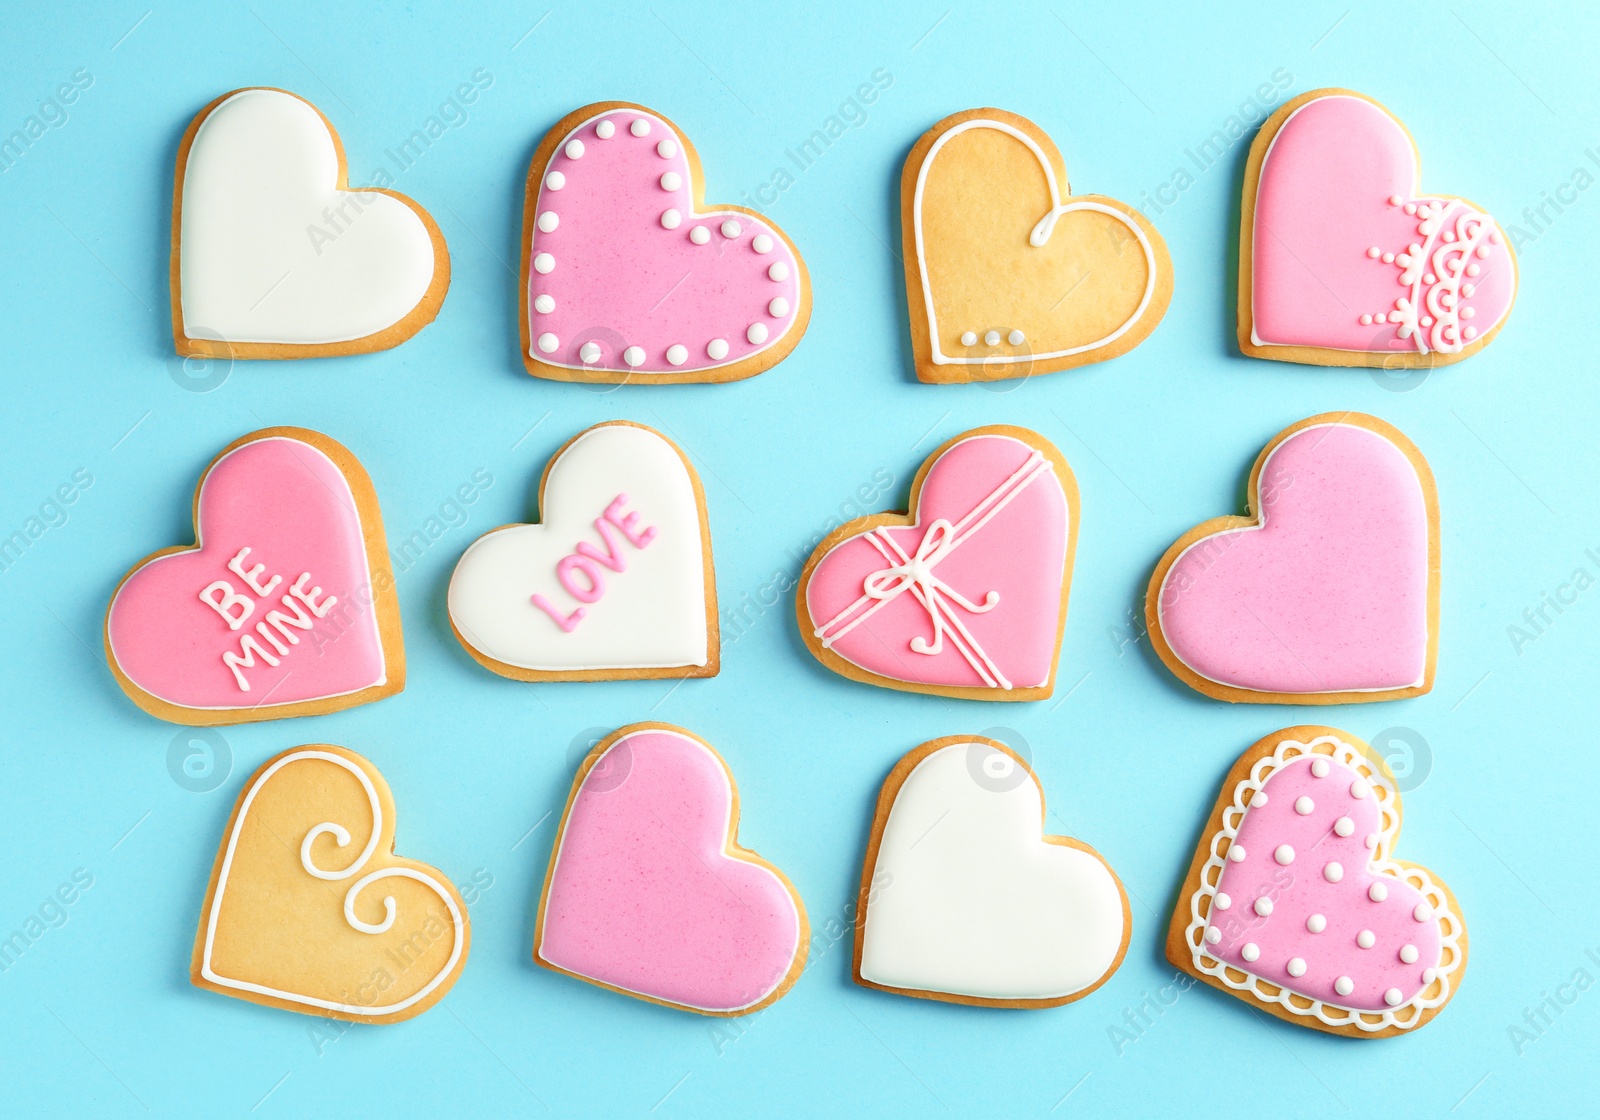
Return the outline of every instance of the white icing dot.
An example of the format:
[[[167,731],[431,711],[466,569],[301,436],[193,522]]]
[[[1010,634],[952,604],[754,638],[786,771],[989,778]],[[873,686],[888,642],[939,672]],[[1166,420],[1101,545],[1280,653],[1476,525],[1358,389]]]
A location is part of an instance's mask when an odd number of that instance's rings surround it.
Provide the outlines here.
[[[1358,945],[1361,949],[1371,949],[1375,943],[1375,934],[1370,930],[1363,930],[1358,933],[1356,940]]]
[[[1403,200],[1398,194],[1396,194],[1389,197],[1388,201],[1391,206],[1400,206]]]
[[[1247,962],[1254,962],[1259,958],[1260,952],[1259,947],[1254,943],[1246,943],[1241,950],[1241,958]]]
[[[1215,896],[1214,905],[1217,910],[1226,910],[1230,908],[1232,903],[1231,897],[1225,893],[1220,892]]]
[[[985,333],[984,338],[985,343],[990,346],[998,346],[1001,336],[997,330],[990,330]]]
[[[707,353],[710,358],[720,361],[726,357],[729,351],[729,345],[725,340],[718,338],[710,341],[707,345]]]
[[[667,362],[673,366],[678,366],[683,364],[687,359],[688,353],[687,348],[680,344],[675,344],[668,347],[665,354]]]
[[[1465,307],[1460,310],[1459,314],[1462,319],[1470,319],[1475,317],[1476,312],[1474,308],[1470,307]]]
[[[1466,298],[1472,298],[1475,294],[1475,287],[1470,284],[1464,284],[1461,289],[1462,295]]]
[[[1220,929],[1214,926],[1207,928],[1205,935],[1205,939],[1208,944],[1216,944],[1221,941],[1222,935]]]
[[[1307,967],[1304,959],[1297,957],[1290,959],[1287,965],[1286,970],[1291,977],[1300,977],[1304,975]]]
[[[671,139],[663,139],[656,145],[656,150],[659,157],[665,159],[672,159],[677,155],[678,151],[676,143]]]
[[[615,135],[615,123],[609,119],[599,121],[595,128],[596,135],[603,140],[609,140]]]
[[[782,282],[788,279],[789,275],[789,269],[787,264],[782,261],[778,261],[770,265],[767,271],[768,278],[775,282]]]
[[[1243,846],[1235,843],[1230,846],[1228,857],[1232,862],[1241,862],[1245,860],[1246,856],[1246,852]]]
[[[676,208],[669,208],[663,212],[660,218],[660,223],[662,227],[669,230],[675,229],[681,224],[681,214]]]
[[[1393,264],[1396,260],[1396,255],[1392,252],[1385,252],[1382,257],[1383,264]]]
[[[1364,843],[1367,848],[1372,849],[1376,849],[1379,839],[1378,834],[1373,833],[1366,836]]]
[[[1378,259],[1381,255],[1381,249],[1375,246],[1368,248],[1366,255],[1370,259]]]
[[[559,221],[558,215],[552,211],[545,211],[538,216],[537,223],[539,230],[547,233],[553,231],[558,227]]]
[[[1387,317],[1386,313],[1380,312],[1374,316],[1374,321],[1379,324],[1383,324],[1387,322]]]
[[[558,349],[559,345],[559,339],[555,334],[547,332],[541,334],[537,340],[537,344],[540,350],[545,353],[551,353]]]
[[[626,364],[631,367],[637,367],[645,361],[646,355],[644,350],[638,346],[628,346],[623,353],[623,359]]]
[[[1314,810],[1315,805],[1313,799],[1308,796],[1301,795],[1294,803],[1294,809],[1297,814],[1303,816],[1311,814]]]
[[[1443,233],[1442,238],[1446,243],[1453,243],[1456,239],[1455,233],[1448,230]]]
[[[760,323],[750,324],[746,334],[747,339],[753,344],[759,345],[766,342],[768,337],[768,331],[766,326]]]
[[[1374,902],[1382,902],[1386,900],[1388,896],[1388,891],[1386,886],[1380,882],[1374,882],[1369,888],[1368,895],[1369,899]]]
[[[961,344],[965,346],[974,346],[977,342],[977,336],[975,332],[971,331],[966,331],[960,337]]]
[[[536,255],[533,262],[533,265],[536,271],[541,274],[547,274],[551,272],[555,266],[555,259],[551,254],[544,252]]]
[[[1404,212],[1409,215],[1415,215],[1417,212],[1417,206],[1413,203],[1407,203],[1404,207]]]
[[[1341,837],[1348,837],[1353,834],[1354,824],[1350,817],[1339,817],[1333,825],[1333,829],[1336,834]]]
[[[584,155],[585,149],[581,140],[574,138],[567,143],[564,149],[565,155],[570,159],[575,160],[580,159]]]
[[[742,234],[742,228],[740,223],[731,219],[723,221],[720,227],[720,231],[725,238],[730,239],[736,239]]]
[[[601,348],[597,343],[591,341],[582,345],[579,352],[580,359],[586,364],[595,364],[600,358],[602,353]]]
[[[1330,862],[1325,865],[1323,874],[1326,881],[1333,883],[1337,883],[1341,881],[1343,876],[1343,869],[1341,864],[1337,862]]]
[[[1281,865],[1287,865],[1293,862],[1295,855],[1293,847],[1287,844],[1282,844],[1275,849],[1274,854],[1274,858],[1277,863]]]
[[[789,311],[789,305],[787,300],[783,297],[776,297],[769,302],[768,307],[769,314],[776,318],[781,318],[787,315]]]
[[[1306,921],[1306,928],[1310,933],[1317,934],[1324,932],[1326,925],[1326,919],[1324,915],[1320,914],[1311,914]]]
[[[1475,252],[1475,256],[1480,259],[1486,259],[1490,254],[1487,246],[1479,246]]]
[[[1433,916],[1433,912],[1431,906],[1425,902],[1419,902],[1413,910],[1413,918],[1418,922],[1428,922]]]
[[[1351,978],[1347,976],[1340,976],[1335,981],[1334,988],[1337,994],[1341,996],[1348,996],[1354,991],[1354,984]]]
[[[1471,277],[1475,277],[1479,275],[1481,271],[1480,267],[1476,264],[1470,264],[1466,270],[1467,275]]]
[[[1311,767],[1313,777],[1320,778],[1326,777],[1329,772],[1329,764],[1327,760],[1322,758],[1318,758],[1313,761]]]
[[[1253,906],[1254,912],[1258,915],[1264,917],[1269,916],[1273,910],[1273,904],[1270,898],[1261,895],[1255,902]]]
[[[680,175],[676,172],[668,171],[661,176],[659,182],[660,187],[665,191],[671,192],[676,191],[682,186],[682,180]]]
[[[1419,953],[1416,947],[1411,944],[1406,944],[1401,947],[1398,955],[1400,960],[1404,963],[1409,964],[1415,963],[1419,957]]]
[[[541,294],[534,299],[534,307],[536,311],[542,314],[548,314],[554,311],[555,307],[555,302],[552,296],[548,294]]]
[[[1432,984],[1437,976],[1437,970],[1431,967],[1424,969],[1422,976],[1424,984]]]
[[[1474,339],[1478,333],[1475,327],[1468,326],[1464,332],[1464,337],[1468,340]]]
[[[1401,1003],[1403,998],[1401,991],[1397,988],[1391,987],[1384,992],[1384,1000],[1386,1004],[1392,1007]]]
[[[1366,798],[1370,792],[1370,786],[1365,780],[1358,778],[1354,780],[1349,788],[1349,792],[1351,797],[1358,800]]]
[[[1437,284],[1437,277],[1432,273],[1428,273],[1424,275],[1424,282],[1429,285]]]
[[[1257,790],[1252,796],[1249,806],[1253,808],[1263,807],[1268,804],[1268,794],[1263,790]]]
[[[773,247],[773,243],[772,239],[769,235],[762,233],[755,236],[752,241],[752,249],[759,254],[765,254],[771,251]]]
[[[689,237],[694,244],[701,245],[707,244],[710,240],[710,232],[708,228],[704,226],[695,226],[690,230]]]
[[[1434,321],[1433,316],[1425,315],[1420,318],[1420,325],[1424,327],[1428,327],[1433,325]]]
[[[560,191],[565,185],[565,177],[560,171],[552,171],[547,176],[545,182],[546,187],[553,191]]]
[[[1025,340],[1025,336],[1022,330],[1014,329],[1009,332],[1006,340],[1013,346],[1021,346]]]
[[[1360,316],[1360,323],[1365,326],[1373,324],[1373,316],[1369,313]]]
[[[630,125],[630,131],[633,136],[638,137],[643,137],[649,134],[651,130],[650,122],[646,119],[641,117],[634,120]]]

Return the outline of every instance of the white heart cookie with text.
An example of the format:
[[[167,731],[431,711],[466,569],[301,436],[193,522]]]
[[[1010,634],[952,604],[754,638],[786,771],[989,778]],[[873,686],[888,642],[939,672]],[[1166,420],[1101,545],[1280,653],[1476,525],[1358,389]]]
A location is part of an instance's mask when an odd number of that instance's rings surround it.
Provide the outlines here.
[[[452,575],[447,606],[456,636],[477,661],[501,675],[523,680],[579,680],[714,676],[720,661],[714,577],[703,490],[689,460],[674,443],[648,427],[618,420],[590,428],[561,447],[545,470],[539,497],[541,524],[512,524],[490,531],[467,549]]]

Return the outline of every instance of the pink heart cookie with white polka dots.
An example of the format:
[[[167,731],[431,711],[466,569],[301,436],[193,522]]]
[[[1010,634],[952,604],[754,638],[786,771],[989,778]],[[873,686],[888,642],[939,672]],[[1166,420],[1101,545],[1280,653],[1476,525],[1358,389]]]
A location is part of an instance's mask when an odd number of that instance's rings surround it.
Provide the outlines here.
[[[751,377],[777,364],[795,348],[809,323],[810,293],[805,264],[785,233],[754,211],[732,206],[704,207],[701,162],[688,138],[667,117],[636,104],[603,101],[570,113],[547,134],[534,155],[527,182],[522,247],[520,318],[523,359],[531,375],[557,380],[610,383],[724,382]]]
[[[1301,726],[1273,733],[1249,749],[1229,774],[1182,891],[1168,937],[1168,958],[1184,971],[1288,1021],[1353,1038],[1400,1034],[1428,1022],[1453,996],[1465,967],[1468,935],[1449,888],[1427,868],[1391,858],[1401,822],[1400,793],[1388,768],[1367,744],[1331,727]]]

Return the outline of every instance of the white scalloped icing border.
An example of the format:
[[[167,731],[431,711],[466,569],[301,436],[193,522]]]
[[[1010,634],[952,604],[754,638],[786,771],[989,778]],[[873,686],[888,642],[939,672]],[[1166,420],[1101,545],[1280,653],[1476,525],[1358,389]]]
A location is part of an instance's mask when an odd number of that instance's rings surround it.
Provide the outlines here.
[[[1449,897],[1423,868],[1402,866],[1389,858],[1389,850],[1400,827],[1399,794],[1386,773],[1352,745],[1326,734],[1307,743],[1285,738],[1271,755],[1258,759],[1247,778],[1235,785],[1231,804],[1223,811],[1221,828],[1211,836],[1208,858],[1200,873],[1201,885],[1190,898],[1191,920],[1185,933],[1195,968],[1235,990],[1248,993],[1264,1003],[1274,1003],[1299,1016],[1312,1017],[1330,1027],[1353,1026],[1368,1033],[1395,1027],[1406,1030],[1419,1024],[1423,1011],[1445,1004],[1452,993],[1451,978],[1464,959],[1458,940],[1465,926],[1450,907]],[[1440,957],[1434,980],[1403,1005],[1380,1012],[1351,1009],[1309,997],[1211,957],[1204,950],[1203,937],[1224,860],[1247,810],[1246,796],[1261,790],[1272,773],[1287,762],[1306,755],[1320,755],[1355,769],[1371,786],[1380,805],[1382,826],[1368,866],[1378,872],[1407,882],[1422,893],[1432,908],[1441,931]]]

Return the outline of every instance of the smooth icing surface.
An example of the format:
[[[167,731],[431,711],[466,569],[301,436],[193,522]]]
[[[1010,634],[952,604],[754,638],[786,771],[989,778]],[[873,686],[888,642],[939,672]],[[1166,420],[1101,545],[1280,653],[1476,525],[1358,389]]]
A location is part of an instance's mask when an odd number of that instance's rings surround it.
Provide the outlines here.
[[[799,951],[801,922],[796,903],[783,881],[767,867],[727,856],[733,793],[726,769],[711,750],[688,736],[660,729],[623,735],[589,771],[567,815],[541,913],[540,957],[556,967],[640,995],[701,1010],[734,1011],[757,1004],[780,986]]]
[[[159,557],[140,566],[124,581],[111,604],[106,627],[112,653],[120,669],[139,687],[167,703],[202,709],[269,707],[348,694],[386,682],[385,664],[357,501],[338,465],[314,445],[278,435],[250,442],[224,455],[207,473],[200,490],[196,530],[199,548]]]
[[[1043,794],[1034,778],[1017,774],[1014,759],[984,743],[955,743],[934,751],[917,764],[900,787],[883,830],[872,879],[886,884],[876,889],[867,910],[860,969],[863,978],[886,986],[992,999],[1047,999],[1071,995],[1097,983],[1115,963],[1124,935],[1123,901],[1117,882],[1100,860],[1081,849],[1043,841],[1041,834]]]
[[[882,526],[834,545],[814,567],[806,592],[807,610],[824,646],[854,664],[885,677],[920,684],[1004,689],[1040,687],[1049,682],[1055,651],[1069,528],[1067,498],[1050,460],[1028,444],[1008,436],[984,435],[960,440],[944,452],[927,471],[919,497],[916,526]]]
[[[337,191],[338,160],[333,138],[314,107],[282,91],[256,89],[238,92],[211,110],[196,132],[183,173],[180,243],[180,288],[184,327],[189,336],[258,343],[321,344],[350,341],[379,332],[404,319],[427,293],[435,271],[434,249],[428,228],[408,205],[380,193]]]
[[[1354,747],[1327,736],[1305,745],[1286,740],[1236,787],[1202,875],[1202,888],[1192,897],[1189,936],[1197,967],[1217,976],[1225,966],[1247,975],[1244,982],[1224,976],[1230,986],[1247,990],[1259,979],[1317,1003],[1293,1008],[1335,1026],[1357,1021],[1367,1030],[1414,1025],[1416,1009],[1440,1005],[1449,997],[1451,973],[1460,965],[1460,920],[1451,913],[1447,897],[1423,868],[1401,868],[1388,855],[1399,826],[1398,796],[1385,775],[1370,768]],[[1275,860],[1273,853],[1286,844],[1297,854],[1287,867]],[[1297,814],[1292,803],[1304,795],[1316,805],[1311,814]],[[1225,844],[1248,852],[1240,861],[1221,857]],[[1335,823],[1343,817],[1355,823],[1351,835],[1342,836]],[[1256,988],[1259,997],[1291,1005]],[[1210,898],[1210,917],[1202,917],[1204,899]],[[1224,894],[1232,901],[1225,911],[1217,902]],[[1313,760],[1306,751],[1332,751]]]
[[[656,431],[617,423],[592,429],[575,439],[548,468],[539,524],[518,524],[494,530],[471,545],[456,566],[448,592],[448,610],[456,629],[474,648],[496,660],[522,668],[548,671],[706,665],[709,659],[704,557],[699,507],[693,482],[679,452]],[[634,135],[619,127],[612,143]]]
[[[753,215],[722,210],[694,211],[695,187],[685,145],[664,119],[635,110],[619,108],[582,123],[554,150],[542,180],[536,208],[559,219],[547,230],[537,223],[533,235],[528,291],[530,338],[551,334],[556,344],[549,352],[535,344],[533,358],[569,369],[631,369],[642,374],[696,371],[738,362],[771,347],[793,327],[801,300],[799,269],[792,250],[774,228]],[[667,355],[676,345],[684,348],[683,360],[674,363]],[[597,139],[597,128],[611,124],[610,139]],[[550,312],[538,309],[542,295],[554,301]],[[708,348],[713,339],[725,340],[715,356]],[[637,348],[636,362],[623,358],[629,348]]]
[[[1261,166],[1254,215],[1252,294],[1253,328],[1256,344],[1310,346],[1352,351],[1454,353],[1498,324],[1508,312],[1515,294],[1516,274],[1503,234],[1492,218],[1460,200],[1420,195],[1416,152],[1402,125],[1378,105],[1357,97],[1337,95],[1314,99],[1297,109],[1276,133]]]
[[[1171,566],[1162,582],[1158,606],[1161,627],[1172,653],[1197,674],[1222,684],[1268,692],[1303,693],[1388,690],[1420,685],[1425,675],[1428,650],[1429,518],[1422,484],[1408,455],[1379,433],[1357,425],[1337,424],[1305,428],[1277,444],[1259,471],[1260,525],[1223,531],[1192,543]]]

